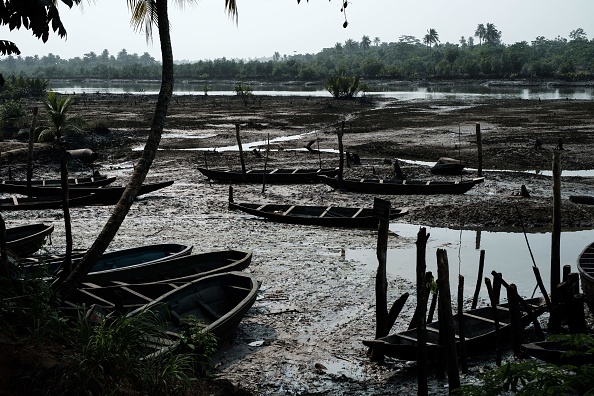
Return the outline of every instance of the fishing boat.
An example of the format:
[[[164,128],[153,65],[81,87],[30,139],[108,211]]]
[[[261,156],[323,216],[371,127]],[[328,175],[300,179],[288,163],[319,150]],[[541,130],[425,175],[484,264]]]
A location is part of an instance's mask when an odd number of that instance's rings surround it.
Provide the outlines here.
[[[208,179],[220,182],[235,183],[256,183],[279,184],[296,184],[317,183],[319,175],[324,175],[332,177],[338,174],[338,168],[304,169],[299,168],[287,169],[259,169],[247,170],[244,175],[241,170],[236,170],[209,168],[198,167],[198,170],[205,175]]]
[[[453,181],[431,181],[409,180],[383,179],[344,179],[342,182],[342,188],[347,191],[375,194],[388,194],[393,195],[416,194],[463,194],[476,185],[484,182],[484,177],[467,180]],[[337,190],[340,189],[339,178],[322,175],[318,177],[321,182]]]
[[[457,159],[446,157],[440,157],[431,169],[431,173],[435,174],[444,175],[459,175],[463,172],[468,163]]]
[[[107,205],[117,203],[127,186],[94,186],[74,185],[69,187],[69,197],[75,197],[93,194],[96,198],[96,204]],[[60,196],[62,193],[62,188],[59,186],[32,186],[29,190],[24,186],[10,186],[6,185],[7,192],[26,195],[30,195],[34,197]],[[165,182],[149,183],[142,184],[136,196],[136,197],[156,191],[172,185],[175,181],[163,181]]]
[[[136,309],[158,298],[162,295],[174,290],[193,280],[215,274],[243,270],[249,266],[252,256],[252,252],[233,250],[217,251],[187,256],[155,263],[141,271],[132,271],[126,270],[120,271],[122,276],[95,276],[91,274],[69,298],[63,305],[64,309],[81,306],[99,305],[105,312],[115,311],[123,313]],[[136,272],[136,276],[131,275],[131,272]],[[138,282],[149,280],[143,284]]]
[[[569,365],[578,366],[586,364],[594,364],[594,354],[585,350],[586,348],[579,348],[562,341],[538,341],[536,342],[522,344],[521,349],[523,353],[548,363],[563,365]]]
[[[63,206],[63,198],[58,196],[48,197],[43,197],[23,198],[15,196],[11,196],[13,197],[0,199],[0,211],[40,210],[61,209]],[[68,203],[71,208],[97,204],[97,198],[92,194],[73,197],[69,197]]]
[[[569,198],[571,202],[579,204],[594,205],[594,196],[582,195],[571,195]]]
[[[259,284],[252,275],[242,272],[229,272],[200,278],[186,284],[129,313],[128,316],[135,315],[142,311],[149,310],[155,313],[166,322],[167,334],[172,338],[162,343],[158,353],[170,352],[176,349],[179,345],[178,337],[174,335],[183,333],[184,323],[191,317],[203,325],[203,330],[214,334],[219,340],[227,338],[233,333],[247,312],[256,300]]]
[[[101,175],[91,177],[75,178],[69,178],[69,186],[105,186],[115,181],[117,177],[109,177]],[[30,181],[32,186],[61,186],[61,179],[34,179]],[[0,180],[0,192],[7,192],[11,193],[11,191],[6,191],[3,187],[12,188],[8,186],[27,186],[28,182],[25,180]]]
[[[577,268],[580,275],[581,284],[585,299],[586,302],[591,312],[594,312],[594,243],[591,243],[582,251],[578,257]]]
[[[496,336],[495,329],[495,314],[492,307],[483,307],[472,310],[463,313],[463,319],[466,355],[470,356],[482,353],[495,345]],[[386,356],[390,356],[402,360],[417,360],[417,329],[415,328],[386,336],[375,340],[364,340],[363,344]],[[434,361],[438,354],[439,323],[438,321],[427,324],[427,358]],[[502,339],[509,338],[511,329],[511,318],[509,308],[503,304],[497,306],[497,318],[499,322],[499,329]],[[539,298],[525,300],[533,308],[533,312],[537,315],[541,314],[544,310],[543,300]],[[453,316],[456,337],[456,342],[459,346],[458,326],[459,320],[459,313]],[[526,312],[522,312],[521,319],[523,327],[530,323],[531,318]]]
[[[20,257],[24,257],[32,254],[38,251],[45,242],[46,238],[54,231],[54,225],[36,224],[22,226],[7,228],[6,231],[6,247],[14,254]]]
[[[193,247],[191,245],[175,244],[171,243],[169,244],[156,244],[126,249],[118,250],[103,254],[97,261],[93,267],[89,272],[88,276],[105,273],[110,274],[116,271],[126,268],[134,268],[135,270],[142,271],[149,265],[156,262],[179,257],[190,255]],[[44,270],[49,274],[55,274],[63,263],[61,260],[57,260],[41,263],[42,264],[21,265],[21,269],[25,271],[32,272]],[[73,259],[73,265],[76,265],[83,257]]]
[[[262,217],[269,220],[282,223],[323,226],[330,227],[359,228],[377,228],[379,223],[379,218],[375,216],[374,208],[347,207],[329,206],[305,206],[285,204],[247,203],[237,203],[233,201],[233,190],[230,186],[229,201],[229,208],[239,210],[252,215]],[[405,208],[395,208],[390,211],[390,221],[404,215],[409,211]]]

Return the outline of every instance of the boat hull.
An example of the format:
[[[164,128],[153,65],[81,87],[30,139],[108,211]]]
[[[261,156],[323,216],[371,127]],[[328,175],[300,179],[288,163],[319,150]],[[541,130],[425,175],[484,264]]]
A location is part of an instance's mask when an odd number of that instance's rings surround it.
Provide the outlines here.
[[[44,243],[47,237],[54,231],[54,225],[36,224],[23,226],[10,228],[6,228],[6,246],[12,253],[20,257],[24,257],[32,254],[38,251]]]
[[[334,176],[338,173],[338,169],[272,169],[264,171],[263,169],[256,169],[246,171],[245,175],[240,171],[229,170],[225,169],[211,169],[199,167],[197,169],[209,179],[219,182],[232,183],[255,183],[278,184],[297,184],[318,183],[318,175]]]

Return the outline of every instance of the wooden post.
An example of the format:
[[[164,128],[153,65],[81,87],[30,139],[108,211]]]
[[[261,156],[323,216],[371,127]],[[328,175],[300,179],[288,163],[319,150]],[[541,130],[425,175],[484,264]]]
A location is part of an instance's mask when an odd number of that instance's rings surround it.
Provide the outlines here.
[[[344,133],[345,121],[343,121],[342,120],[340,129],[337,131],[339,150],[339,168],[338,179],[339,189],[343,189],[343,180],[344,164],[344,160],[343,141],[342,141]]]
[[[476,250],[480,249],[481,245],[481,230],[476,230],[475,243],[475,248]]]
[[[35,140],[35,134],[36,124],[38,112],[38,107],[33,107],[33,115],[32,122],[29,134],[28,148],[27,163],[27,194],[30,198],[32,196],[31,191],[31,183],[33,172],[32,165],[34,144]]]
[[[426,322],[428,323],[432,323],[433,322],[433,318],[437,303],[439,291],[439,289],[437,289],[435,293],[432,296],[431,302],[428,314],[427,313],[427,318]]]
[[[266,186],[265,182],[265,178],[267,169],[267,165],[270,147],[270,135],[268,132],[267,141],[266,155],[265,157],[264,168],[262,178],[263,182],[262,189],[262,194],[266,193],[265,192],[265,186]]]
[[[552,171],[553,175],[553,221],[551,239],[551,247],[550,280],[551,300],[553,307],[558,303],[557,287],[560,282],[560,273],[561,269],[560,258],[561,215],[561,155],[560,151],[554,151]],[[550,314],[550,318],[549,325],[554,329],[558,328],[559,324],[558,314],[554,308]]]
[[[574,334],[581,333],[585,333],[586,329],[586,325],[585,318],[583,300],[580,296],[579,291],[579,273],[570,273],[567,277],[567,295],[565,299],[566,303],[566,309],[564,310],[567,316],[567,324],[570,333]]]
[[[390,201],[377,198],[374,199],[374,215],[379,218],[378,235],[377,250],[378,268],[376,276],[376,339],[386,336],[388,334],[387,289],[387,277],[386,272],[387,250],[389,227]],[[379,353],[374,349],[371,354],[371,360],[376,361],[383,361],[383,355]]]
[[[236,129],[236,140],[237,140],[240,159],[241,166],[242,170],[242,174],[245,182],[246,169],[243,154],[243,148],[241,143],[240,130],[240,125],[238,122],[236,125],[235,123]]]
[[[497,304],[495,297],[493,288],[491,284],[491,280],[486,276],[485,282],[493,311],[493,315],[495,326],[495,338],[496,360],[496,365],[500,367],[502,358],[501,345],[500,333],[499,318],[499,314]]]
[[[567,264],[563,266],[562,271],[562,282],[567,282],[568,278],[568,276],[571,272],[571,266]]]
[[[0,213],[0,277],[8,278],[9,274],[8,257],[6,247],[6,225],[3,218]]]
[[[477,307],[478,299],[482,282],[484,267],[485,251],[484,249],[480,251],[479,267],[478,272],[478,276],[472,302],[471,309],[475,309]]]
[[[387,321],[387,326],[386,334],[388,334],[393,326],[406,302],[409,296],[409,292],[406,292],[397,299],[393,304],[388,312]]]
[[[457,306],[458,310],[458,333],[460,346],[459,350],[460,356],[461,370],[463,374],[467,374],[467,369],[465,343],[465,339],[464,308],[463,304],[464,296],[464,276],[460,275],[459,274],[458,294],[458,302]]]
[[[423,281],[423,285],[425,285],[424,289],[424,294],[422,297],[424,300],[424,306],[420,308],[420,301],[417,297],[417,305],[414,312],[408,327],[409,330],[414,328],[418,328],[418,315],[421,314],[425,316],[427,313],[427,303],[429,300],[429,296],[432,290],[428,286],[433,280],[433,276],[431,270],[425,273]],[[418,254],[419,252],[417,251],[417,263],[418,261]],[[417,245],[417,250],[420,248]],[[426,324],[426,318],[425,321]]]
[[[426,344],[427,340],[426,329],[426,321],[425,316],[426,314],[428,293],[427,280],[431,273],[426,271],[426,244],[429,237],[425,227],[421,227],[417,235],[416,246],[416,257],[417,305],[415,313],[416,315],[417,339],[417,360],[418,382],[418,389],[417,394],[421,396],[428,395],[428,390],[427,351]]]
[[[397,158],[395,158],[394,161],[394,177],[400,180],[405,180],[406,178],[401,169],[399,165],[399,162]]]
[[[482,140],[480,124],[477,121],[476,126],[477,147],[478,155],[478,169],[477,173],[479,177],[483,177],[482,167],[483,157]]]
[[[502,274],[494,271],[492,271],[492,275],[494,276],[493,287],[494,296],[496,304],[499,305],[500,301],[501,283],[502,278]]]
[[[516,285],[511,283],[507,289],[507,293],[510,317],[510,324],[514,356],[518,357],[522,356],[521,355],[522,331],[523,327],[521,323],[521,318],[520,307]]]
[[[437,248],[438,280],[440,292],[440,297],[438,305],[439,325],[439,344],[445,348],[446,356],[448,378],[449,390],[451,392],[460,387],[460,380],[456,344],[456,340],[451,307],[451,297],[449,279],[449,267],[446,250]]]

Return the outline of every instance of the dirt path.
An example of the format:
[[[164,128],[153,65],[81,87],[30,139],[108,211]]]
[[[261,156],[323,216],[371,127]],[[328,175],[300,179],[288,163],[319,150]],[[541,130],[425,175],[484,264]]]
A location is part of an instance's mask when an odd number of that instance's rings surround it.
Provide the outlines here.
[[[345,146],[362,157],[362,166],[347,169],[347,176],[391,175],[392,165],[383,160],[398,158],[432,162],[441,156],[460,157],[476,169],[475,122],[481,123],[485,156],[486,182],[459,196],[387,196],[393,206],[412,208],[410,214],[399,221],[430,226],[457,226],[485,229],[519,229],[518,217],[510,202],[514,202],[524,214],[525,225],[531,229],[550,229],[552,196],[550,176],[489,170],[549,169],[553,150],[560,137],[564,143],[563,169],[594,169],[592,103],[575,101],[480,101],[467,103],[412,101],[338,101],[320,98],[258,98],[247,108],[237,98],[185,96],[174,99],[157,161],[149,174],[149,180],[175,180],[173,186],[142,198],[135,203],[110,249],[164,242],[183,242],[194,245],[195,252],[233,248],[254,250],[254,261],[248,270],[262,282],[258,299],[243,321],[233,339],[225,342],[216,358],[216,373],[251,391],[262,394],[384,395],[417,393],[413,364],[388,360],[384,366],[369,362],[361,340],[374,337],[374,277],[363,264],[344,258],[345,249],[376,247],[376,232],[274,224],[227,209],[228,185],[209,184],[195,168],[207,159],[209,166],[238,166],[237,152],[201,150],[235,145],[235,124],[240,122],[242,139],[245,143],[307,133],[299,138],[275,144],[267,162],[270,167],[337,165],[336,153],[312,154],[300,149],[316,137],[322,150],[336,149],[336,127],[346,118]],[[106,124],[109,129],[73,139],[71,144],[92,148],[100,153],[100,172],[126,181],[137,154],[130,149],[142,145],[154,102],[154,97],[91,96],[77,110],[95,125]],[[320,205],[371,206],[374,197],[362,194],[338,193],[321,184],[291,186],[268,186],[264,195],[260,185],[235,185],[236,200]],[[563,179],[563,229],[588,229],[594,226],[594,207],[577,205],[566,200],[569,194],[585,194],[592,191],[592,180],[581,176]],[[75,246],[88,248],[111,212],[109,207],[72,209]],[[62,215],[59,211],[2,213],[8,227],[39,221],[56,225],[50,250],[63,251]],[[389,278],[389,302],[408,291],[412,295],[393,330],[406,329],[415,303],[413,285],[400,277]],[[10,165],[16,178],[24,176],[22,154],[2,155],[3,167]],[[411,178],[427,179],[431,177],[428,167],[400,162],[400,167]],[[39,157],[35,174],[50,174],[58,168],[50,162],[51,150]],[[414,244],[414,240],[393,235],[389,239],[390,247]],[[246,152],[247,167],[263,166],[265,159]],[[431,380],[431,394],[447,393],[444,382]],[[525,184],[533,197],[528,200],[513,196]],[[536,136],[543,141],[543,149],[533,149]],[[472,367],[468,379],[483,367]],[[465,177],[475,176],[471,170]]]

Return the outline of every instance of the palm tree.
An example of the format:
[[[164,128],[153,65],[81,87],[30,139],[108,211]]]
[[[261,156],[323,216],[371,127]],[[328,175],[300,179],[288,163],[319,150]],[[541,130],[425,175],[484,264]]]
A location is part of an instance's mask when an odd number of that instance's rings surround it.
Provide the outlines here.
[[[479,45],[482,45],[482,42],[485,37],[486,33],[486,29],[484,25],[483,24],[479,24],[475,32],[474,36],[479,38]]]
[[[101,254],[103,254],[115,236],[127,214],[140,187],[144,181],[157,152],[165,122],[168,108],[172,96],[174,79],[173,74],[173,54],[169,27],[168,0],[127,0],[128,5],[132,12],[132,24],[138,31],[144,27],[147,40],[152,39],[152,26],[156,25],[158,29],[162,59],[162,80],[150,129],[143,152],[134,169],[130,181],[107,222],[90,248],[76,267],[67,278],[55,284],[54,288],[62,297],[67,298],[74,290],[94,265]],[[236,0],[225,0],[225,10],[237,21],[237,9]]]
[[[364,52],[365,53],[367,49],[369,49],[371,42],[369,36],[364,35],[362,38],[360,45]]]
[[[373,42],[376,47],[380,45],[381,41],[381,40],[379,37],[375,37],[373,41]]]
[[[439,37],[439,35],[435,29],[432,28],[427,30],[427,35],[425,36],[425,40],[426,42],[429,46],[430,52],[431,50],[432,44],[436,44],[440,42]]]
[[[487,23],[484,38],[485,42],[489,43],[490,44],[498,44],[500,41],[501,37],[501,33],[500,31],[496,29],[495,25],[491,23]]]

